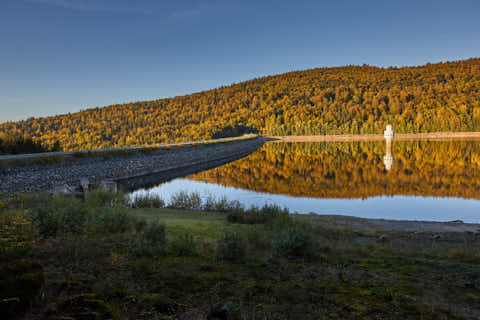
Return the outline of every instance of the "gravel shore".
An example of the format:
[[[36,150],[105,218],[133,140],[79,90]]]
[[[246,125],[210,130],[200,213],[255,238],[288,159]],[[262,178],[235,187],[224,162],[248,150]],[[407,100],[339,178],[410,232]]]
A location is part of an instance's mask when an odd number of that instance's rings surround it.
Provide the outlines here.
[[[118,181],[127,181],[131,183],[137,177],[144,177],[154,174],[165,173],[158,178],[166,177],[170,179],[184,175],[196,170],[202,170],[235,160],[255,151],[265,142],[261,137],[247,140],[211,144],[188,146],[135,154],[126,156],[103,156],[83,158],[71,162],[36,165],[0,169],[0,193],[12,194],[17,193],[52,192],[57,186],[66,184],[75,187],[80,185],[80,179],[86,178],[94,186],[99,185],[103,180]],[[140,187],[137,179],[135,186]],[[147,183],[152,184],[150,179]]]

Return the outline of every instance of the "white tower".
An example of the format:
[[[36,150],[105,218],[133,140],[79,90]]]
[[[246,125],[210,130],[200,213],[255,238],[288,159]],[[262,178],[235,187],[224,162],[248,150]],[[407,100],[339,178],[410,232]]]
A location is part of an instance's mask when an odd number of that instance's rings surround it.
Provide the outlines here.
[[[392,125],[387,125],[385,130],[384,133],[384,137],[386,141],[386,153],[384,157],[384,164],[387,171],[391,170],[394,160],[392,153],[392,147],[393,141],[395,134]]]
[[[391,138],[392,139],[394,138],[395,134],[394,129],[393,131],[393,126],[389,124],[386,126],[386,130],[384,131],[384,135],[385,139]]]

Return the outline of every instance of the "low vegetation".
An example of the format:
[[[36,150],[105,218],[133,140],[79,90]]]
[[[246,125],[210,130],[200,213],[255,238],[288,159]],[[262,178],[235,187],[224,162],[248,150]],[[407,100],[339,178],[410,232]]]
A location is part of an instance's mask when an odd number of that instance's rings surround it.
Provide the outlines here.
[[[296,215],[274,205],[247,209],[222,199],[197,200],[197,195],[183,193],[178,201],[165,204],[149,195],[148,200],[126,201],[123,194],[113,194],[103,191],[91,191],[82,200],[61,196],[0,196],[0,312],[5,318],[44,319],[478,319],[480,315],[480,250],[476,239],[453,241],[439,247],[431,238],[413,239],[401,234],[383,236],[327,228],[315,215]],[[172,208],[178,203],[183,209]]]

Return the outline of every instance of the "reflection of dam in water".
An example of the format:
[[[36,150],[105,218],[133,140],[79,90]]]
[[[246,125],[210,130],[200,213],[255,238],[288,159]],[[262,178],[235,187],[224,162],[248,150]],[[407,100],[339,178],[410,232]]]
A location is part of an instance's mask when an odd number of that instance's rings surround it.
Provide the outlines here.
[[[387,171],[391,170],[394,160],[392,153],[392,147],[394,136],[395,134],[392,126],[391,125],[387,125],[385,132],[384,130],[384,135],[386,142],[386,153],[384,157],[384,164]]]

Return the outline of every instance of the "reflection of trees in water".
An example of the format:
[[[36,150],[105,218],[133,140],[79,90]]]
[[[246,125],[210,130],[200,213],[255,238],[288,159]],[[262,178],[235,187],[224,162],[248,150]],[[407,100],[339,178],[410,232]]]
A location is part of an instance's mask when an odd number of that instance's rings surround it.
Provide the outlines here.
[[[373,196],[398,194],[407,195],[438,196],[451,196],[480,199],[480,146],[480,142],[472,141],[396,141],[392,147],[392,152],[395,156],[395,163],[390,171],[385,170],[383,159],[385,152],[385,141],[373,142],[327,143],[268,143],[254,154],[230,164],[191,176],[192,180],[202,180],[223,185],[265,192],[298,196],[338,198],[364,198]]]

